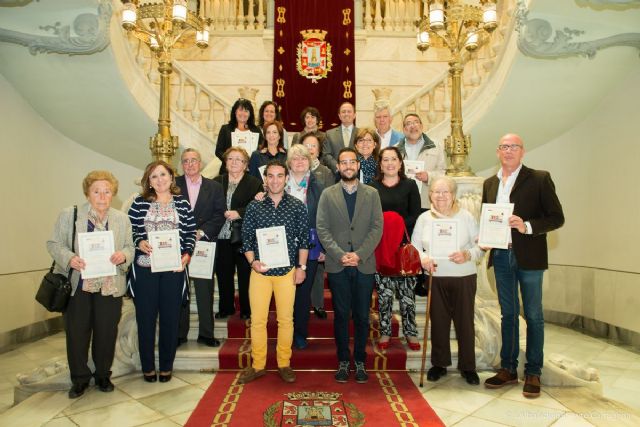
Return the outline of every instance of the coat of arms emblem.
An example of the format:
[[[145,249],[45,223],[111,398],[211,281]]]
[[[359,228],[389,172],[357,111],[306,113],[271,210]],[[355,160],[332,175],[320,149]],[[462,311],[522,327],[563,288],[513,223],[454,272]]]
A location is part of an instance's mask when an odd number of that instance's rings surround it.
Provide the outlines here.
[[[310,29],[299,32],[304,39],[297,45],[297,69],[300,75],[312,80],[314,84],[320,79],[325,78],[332,69],[332,60],[331,45],[324,40],[327,31],[315,29]]]

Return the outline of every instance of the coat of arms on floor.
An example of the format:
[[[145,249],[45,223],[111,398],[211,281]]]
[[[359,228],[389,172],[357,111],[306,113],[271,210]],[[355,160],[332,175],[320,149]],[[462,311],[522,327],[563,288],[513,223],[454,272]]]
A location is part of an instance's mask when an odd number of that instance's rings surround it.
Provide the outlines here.
[[[285,399],[274,403],[264,412],[264,425],[269,427],[284,426],[321,426],[358,427],[364,425],[365,420],[364,415],[354,404],[343,401],[341,393],[320,391],[314,392],[303,392],[285,393]]]

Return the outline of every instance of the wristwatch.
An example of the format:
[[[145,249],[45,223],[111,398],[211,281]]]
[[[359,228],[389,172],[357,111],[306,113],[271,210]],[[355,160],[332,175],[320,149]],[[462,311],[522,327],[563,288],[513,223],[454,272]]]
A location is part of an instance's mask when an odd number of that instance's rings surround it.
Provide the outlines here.
[[[302,264],[298,264],[297,267],[298,268],[299,268],[306,272],[307,268],[307,266]]]

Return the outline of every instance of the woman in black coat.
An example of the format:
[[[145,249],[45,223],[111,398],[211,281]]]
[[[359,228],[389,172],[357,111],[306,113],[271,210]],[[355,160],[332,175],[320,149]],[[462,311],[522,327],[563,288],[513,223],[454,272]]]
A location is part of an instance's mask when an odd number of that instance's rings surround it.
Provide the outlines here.
[[[250,154],[263,144],[263,137],[261,131],[255,123],[255,117],[253,105],[248,99],[240,98],[232,106],[229,122],[220,128],[216,145],[215,154],[222,162],[219,175],[226,173],[226,165],[223,156],[227,149],[233,146],[243,147]]]

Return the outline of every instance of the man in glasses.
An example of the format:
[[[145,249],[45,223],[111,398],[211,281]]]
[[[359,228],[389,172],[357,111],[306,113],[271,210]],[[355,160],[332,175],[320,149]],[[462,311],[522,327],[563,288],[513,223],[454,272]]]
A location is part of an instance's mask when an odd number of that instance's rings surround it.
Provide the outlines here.
[[[542,291],[543,273],[548,267],[548,259],[546,234],[562,226],[564,222],[563,210],[556,193],[554,184],[548,172],[529,168],[522,164],[525,151],[522,139],[517,134],[507,134],[500,139],[497,154],[501,167],[497,174],[484,181],[482,203],[514,203],[513,215],[508,219],[512,231],[508,249],[491,249],[489,266],[493,265],[502,318],[501,329],[502,341],[501,354],[501,365],[496,375],[485,380],[485,387],[493,389],[518,382],[519,329],[519,317],[520,313],[518,287],[522,298],[525,319],[527,326],[524,396],[530,398],[538,397],[540,393],[540,379],[543,362],[544,324],[542,305]]]
[[[356,151],[352,148],[343,148],[337,157],[340,182],[326,189],[320,197],[316,226],[319,239],[325,250],[325,269],[328,274],[334,312],[334,330],[339,366],[335,376],[336,381],[342,383],[347,382],[350,376],[349,321],[353,316],[354,326],[354,344],[355,380],[359,383],[367,383],[368,377],[365,367],[366,357],[365,349],[369,328],[369,314],[376,264],[374,251],[382,236],[383,217],[380,198],[376,189],[358,182],[359,164]]]
[[[432,179],[444,175],[446,167],[444,151],[442,144],[433,142],[423,131],[423,125],[420,118],[417,114],[411,113],[404,116],[403,123],[404,138],[400,140],[397,146],[405,163],[405,168],[409,170],[414,168],[407,165],[406,161],[414,161],[418,162],[422,171],[415,173],[415,178],[422,183],[421,200],[421,206],[423,210],[429,209],[430,205],[428,186]]]
[[[196,240],[216,241],[219,233],[224,223],[225,199],[222,186],[218,183],[201,175],[201,157],[199,152],[192,148],[186,148],[182,154],[181,163],[185,175],[176,178],[176,184],[181,189],[181,194],[188,198],[191,207],[196,221]],[[194,284],[199,322],[199,334],[196,342],[215,348],[221,344],[214,336],[213,302],[214,280],[212,276],[211,279],[192,279]],[[186,342],[189,329],[189,321],[190,311],[189,304],[185,303],[182,308],[179,327],[178,346]]]

